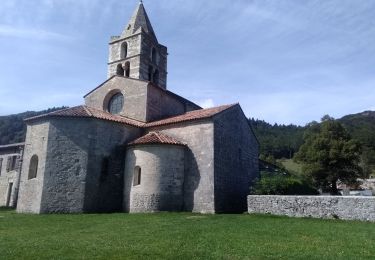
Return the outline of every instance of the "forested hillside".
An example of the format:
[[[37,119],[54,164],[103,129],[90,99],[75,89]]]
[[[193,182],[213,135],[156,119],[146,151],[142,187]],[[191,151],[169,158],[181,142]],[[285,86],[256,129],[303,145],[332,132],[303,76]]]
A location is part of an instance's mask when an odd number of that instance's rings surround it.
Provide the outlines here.
[[[249,120],[253,127],[261,146],[261,152],[262,158],[270,157],[276,159],[281,159],[285,158],[289,159],[293,158],[294,153],[298,151],[303,142],[303,134],[308,126],[303,127],[294,125],[280,125],[276,124],[272,125],[262,120],[249,119]],[[370,172],[375,169],[375,111],[367,111],[360,113],[346,116],[337,120],[350,132],[351,136],[362,144],[363,153],[362,156],[362,166],[366,172]]]
[[[303,142],[303,135],[305,128],[300,126],[292,125],[280,125],[276,124],[272,125],[262,120],[250,119],[250,122],[261,145],[260,149],[261,149],[260,153],[266,156],[272,156],[277,159],[286,158],[292,158],[295,152],[297,152],[299,148]]]
[[[61,107],[59,108],[52,108],[42,111],[37,112],[31,111],[26,112],[7,116],[0,116],[0,145],[8,144],[13,143],[23,142],[25,138],[26,126],[23,120],[30,117],[36,116],[42,114],[51,112],[62,109],[67,107]]]
[[[352,137],[359,141],[362,145],[363,150],[362,161],[364,171],[370,173],[371,171],[375,171],[375,111],[367,111],[359,114],[349,115],[344,117],[339,120],[349,131],[351,133]]]

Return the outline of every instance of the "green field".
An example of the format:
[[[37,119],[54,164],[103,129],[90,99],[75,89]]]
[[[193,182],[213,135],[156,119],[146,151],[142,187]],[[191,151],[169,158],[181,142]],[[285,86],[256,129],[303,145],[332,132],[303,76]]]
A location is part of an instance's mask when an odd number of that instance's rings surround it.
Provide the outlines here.
[[[95,215],[29,215],[17,214],[13,211],[2,209],[0,213],[0,259],[367,259],[375,259],[375,224],[334,220],[298,219],[265,215],[200,215],[185,213],[165,213],[145,215],[111,214]]]
[[[288,171],[296,175],[301,175],[302,173],[302,165],[296,163],[291,159],[281,159],[279,160],[278,160]]]

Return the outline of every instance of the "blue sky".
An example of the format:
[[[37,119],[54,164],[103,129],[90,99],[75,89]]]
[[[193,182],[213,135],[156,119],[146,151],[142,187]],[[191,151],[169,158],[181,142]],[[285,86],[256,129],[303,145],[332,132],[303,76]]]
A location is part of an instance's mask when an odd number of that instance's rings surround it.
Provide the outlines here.
[[[168,89],[205,106],[219,105],[239,102],[248,117],[263,119],[269,122],[304,124],[313,120],[319,120],[325,113],[337,117],[366,110],[375,110],[375,1],[365,0],[204,0],[143,0],[160,43],[168,46]],[[55,106],[72,106],[82,104],[84,95],[106,79],[106,64],[108,57],[108,42],[111,35],[119,35],[139,1],[135,0],[0,0],[0,116],[30,110],[39,110]]]

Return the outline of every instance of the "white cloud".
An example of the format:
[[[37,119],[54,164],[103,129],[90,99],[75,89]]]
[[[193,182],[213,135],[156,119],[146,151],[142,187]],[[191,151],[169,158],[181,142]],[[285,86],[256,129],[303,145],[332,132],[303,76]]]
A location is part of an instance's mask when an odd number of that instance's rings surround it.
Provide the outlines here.
[[[44,40],[48,39],[53,40],[66,40],[70,39],[70,37],[66,35],[61,34],[40,29],[28,28],[19,28],[7,25],[1,25],[0,23],[0,37],[4,36],[7,37],[25,38],[30,39],[35,39]]]
[[[202,100],[197,102],[199,106],[203,107],[204,108],[210,108],[215,106],[214,103],[215,102],[211,99],[204,99],[206,100]]]

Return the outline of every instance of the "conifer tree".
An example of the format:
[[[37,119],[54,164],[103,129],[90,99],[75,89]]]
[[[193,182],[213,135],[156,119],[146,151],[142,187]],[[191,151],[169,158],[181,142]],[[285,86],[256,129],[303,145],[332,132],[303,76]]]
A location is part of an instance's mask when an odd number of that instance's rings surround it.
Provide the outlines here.
[[[304,143],[295,157],[295,160],[303,164],[303,171],[311,177],[317,187],[325,190],[329,189],[332,195],[338,195],[337,182],[340,181],[349,185],[355,183],[357,178],[361,176],[362,170],[359,165],[361,152],[361,147],[357,141],[353,140],[348,132],[341,123],[328,116],[324,116],[321,124],[311,124],[304,134]]]

